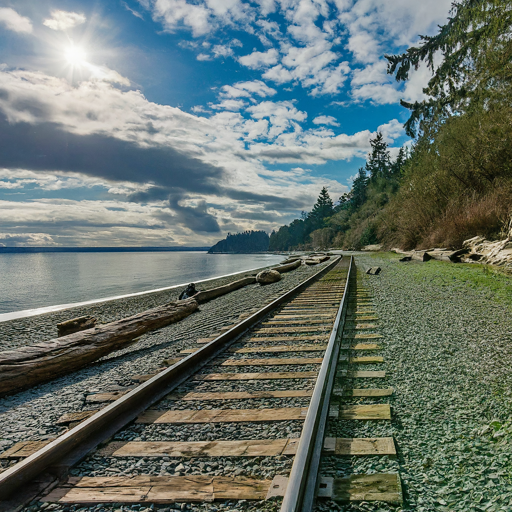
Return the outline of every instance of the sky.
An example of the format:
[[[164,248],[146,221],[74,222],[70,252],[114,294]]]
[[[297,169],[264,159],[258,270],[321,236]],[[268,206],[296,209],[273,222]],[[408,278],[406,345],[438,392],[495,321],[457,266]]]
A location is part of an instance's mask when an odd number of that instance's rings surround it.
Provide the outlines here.
[[[415,71],[407,83],[398,83],[387,72],[386,54],[397,54],[419,41],[419,35],[433,35],[449,14],[450,0],[164,0],[37,0],[0,0],[0,246],[207,246],[231,234],[253,228],[270,232],[311,209],[323,185],[335,201],[350,188],[352,179],[368,154],[370,140],[380,130],[394,153],[409,141],[402,128],[409,114],[398,102],[421,100],[429,74],[425,67]]]

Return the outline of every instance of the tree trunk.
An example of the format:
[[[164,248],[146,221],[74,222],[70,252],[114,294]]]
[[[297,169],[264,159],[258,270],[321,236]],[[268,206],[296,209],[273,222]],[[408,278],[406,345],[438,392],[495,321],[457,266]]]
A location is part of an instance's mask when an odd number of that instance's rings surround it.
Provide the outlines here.
[[[157,329],[179,321],[194,312],[198,307],[198,303],[194,298],[181,301],[173,302],[120,320],[44,342],[11,350],[0,352],[0,396],[13,391],[18,391],[72,372],[124,346],[133,339],[149,331]]]
[[[233,282],[223,286],[204,291],[201,291],[195,294],[193,297],[197,302],[202,303],[206,302],[222,295],[224,295],[240,288],[247,286],[247,285],[256,283],[256,277],[248,277],[243,279]]]
[[[288,264],[278,266],[272,269],[275,270],[282,274],[293,270],[301,266],[302,262],[300,258],[297,260]]]

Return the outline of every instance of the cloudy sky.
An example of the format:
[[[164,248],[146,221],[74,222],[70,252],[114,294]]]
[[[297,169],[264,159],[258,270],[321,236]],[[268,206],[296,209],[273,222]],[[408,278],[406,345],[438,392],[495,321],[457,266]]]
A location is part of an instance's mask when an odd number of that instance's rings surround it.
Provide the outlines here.
[[[231,233],[249,229],[272,230],[311,208],[322,186],[327,186],[334,200],[349,189],[350,181],[368,152],[370,139],[380,129],[393,149],[407,143],[402,126],[408,114],[397,102],[420,99],[428,74],[420,68],[407,84],[397,84],[386,72],[385,53],[397,53],[418,41],[418,34],[433,34],[448,15],[451,0],[140,0],[65,1],[0,0],[0,245],[143,245],[208,245]]]

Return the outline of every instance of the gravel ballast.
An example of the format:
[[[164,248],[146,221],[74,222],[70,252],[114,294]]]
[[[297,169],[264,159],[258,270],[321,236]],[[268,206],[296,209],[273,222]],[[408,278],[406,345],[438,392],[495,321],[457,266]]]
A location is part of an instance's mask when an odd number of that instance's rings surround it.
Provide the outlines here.
[[[347,382],[347,387],[394,387],[394,396],[383,399],[349,399],[341,403],[390,403],[392,407],[392,422],[340,421],[337,428],[331,423],[328,435],[343,437],[369,437],[394,436],[397,447],[398,458],[372,457],[323,458],[322,475],[339,476],[355,473],[400,473],[405,503],[401,506],[367,502],[337,505],[331,502],[318,506],[316,510],[369,511],[490,511],[512,511],[512,429],[510,425],[512,385],[512,280],[479,266],[465,266],[435,261],[399,263],[396,255],[356,255],[361,284],[371,292],[382,340],[383,350],[374,353],[385,357],[385,364],[374,368],[388,371],[386,379],[359,379]],[[377,276],[367,276],[364,272],[371,266],[381,266],[382,272]],[[365,365],[357,369],[372,369]]]

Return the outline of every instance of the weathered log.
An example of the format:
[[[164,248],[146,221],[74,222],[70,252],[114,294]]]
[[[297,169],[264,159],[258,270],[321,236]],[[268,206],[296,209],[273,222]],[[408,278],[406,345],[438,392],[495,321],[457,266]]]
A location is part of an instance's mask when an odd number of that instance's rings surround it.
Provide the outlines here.
[[[435,260],[451,262],[460,262],[460,256],[469,252],[468,248],[455,251],[451,250],[441,249],[433,249],[428,251],[429,256]]]
[[[398,254],[402,254],[413,259],[424,262],[428,261],[433,258],[427,253],[429,252],[425,251],[404,251],[400,249],[396,248],[390,250]]]
[[[172,302],[117,321],[44,342],[11,350],[0,352],[0,396],[13,391],[18,391],[72,372],[124,346],[135,338],[149,331],[157,329],[178,321],[193,313],[198,307],[198,303],[194,298],[182,301]]]
[[[301,266],[302,263],[300,259],[286,265],[281,265],[277,267],[274,267],[273,270],[275,270],[281,274],[284,273],[291,271]]]
[[[221,296],[248,285],[256,283],[256,277],[251,276],[228,284],[223,286],[204,291],[200,291],[192,297],[199,303],[203,303],[213,299],[217,297]]]
[[[304,263],[307,265],[316,265],[320,263],[320,260],[316,258],[310,258],[312,259],[308,259],[304,260]]]
[[[294,257],[289,257],[280,264],[282,265],[294,262],[299,260],[299,261],[301,260],[301,256],[292,256]]]
[[[96,319],[91,316],[82,316],[62,322],[57,324],[58,333],[58,337],[66,336],[66,335],[92,328],[96,325]]]

